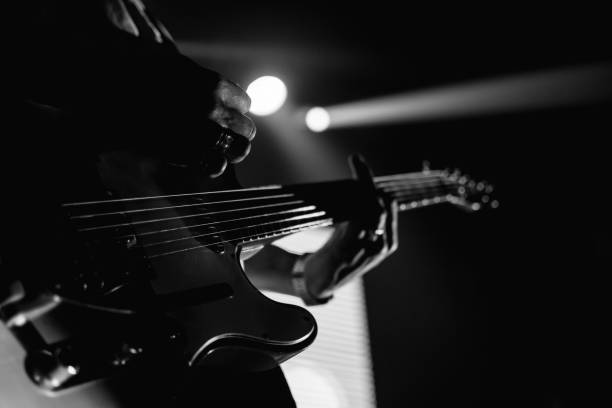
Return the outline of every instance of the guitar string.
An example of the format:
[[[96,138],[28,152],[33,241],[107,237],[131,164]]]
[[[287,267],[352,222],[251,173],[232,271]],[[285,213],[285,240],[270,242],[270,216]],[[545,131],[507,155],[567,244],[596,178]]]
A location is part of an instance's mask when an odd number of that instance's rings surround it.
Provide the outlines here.
[[[225,190],[220,190],[201,192],[164,195],[141,197],[136,197],[100,200],[80,202],[66,203],[62,204],[62,207],[74,207],[99,204],[121,203],[125,202],[149,200],[159,199],[180,198],[188,198],[197,197],[205,195],[210,195],[228,193],[255,192],[270,190],[279,190],[284,187],[280,185],[271,185],[269,186],[265,186],[245,188]],[[393,177],[411,178],[428,177],[438,177],[445,174],[441,171],[430,171],[426,173],[419,172],[373,177],[374,183],[385,182]]]
[[[249,207],[215,211],[192,214],[169,217],[155,219],[134,221],[112,224],[103,224],[96,226],[78,229],[79,232],[84,232],[105,229],[123,227],[136,225],[140,225],[158,222],[171,221],[199,217],[203,217],[207,216],[233,212],[251,210],[288,205],[301,204],[305,202],[302,200],[295,200],[287,202],[269,204],[258,206],[253,206]]]
[[[203,195],[210,195],[223,193],[244,192],[258,192],[264,190],[275,190],[282,189],[283,185],[271,185],[267,186],[262,186],[236,189],[208,191],[204,192],[188,193],[165,195],[142,197],[122,198],[70,203],[65,203],[61,206],[70,207],[98,204],[115,203],[155,199],[164,199],[182,197],[195,197]],[[444,176],[446,173],[442,171],[434,170],[436,171],[406,173],[373,177],[374,182],[384,182],[396,178],[413,178],[433,176]]]
[[[317,209],[317,207],[313,205],[307,205],[309,206],[300,207],[293,209],[286,210],[255,215],[223,220],[211,221],[206,223],[202,223],[177,227],[167,228],[159,230],[139,232],[137,235],[140,237],[165,233],[174,232],[187,229],[195,229],[220,224],[268,217],[279,216],[285,214],[302,212],[306,212]],[[408,195],[396,195],[393,197],[400,200],[410,196]],[[117,239],[129,239],[133,234],[128,235],[123,235],[116,238]],[[283,222],[290,221],[290,219],[279,219],[272,222]],[[417,199],[416,195],[413,193],[413,200]],[[216,231],[216,233],[221,233],[225,231]],[[436,196],[431,199],[435,201]],[[394,192],[400,191],[402,190],[394,190]],[[248,228],[251,226],[247,226],[244,228]]]
[[[157,231],[153,231],[139,232],[138,235],[143,236],[153,235],[159,233],[163,233],[176,231],[184,229],[194,228],[198,228],[222,223],[226,222],[241,221],[249,219],[279,215],[290,213],[301,212],[317,209],[315,205],[308,205],[308,206],[276,212],[250,216],[243,217],[227,220],[223,220],[213,221],[206,223],[197,224],[191,225],[187,225],[179,227],[168,228],[161,230]],[[116,238],[119,239],[129,238],[132,235],[126,235]]]
[[[146,231],[137,233],[139,237],[153,235],[161,233],[166,233],[178,231],[186,229],[193,229],[210,226],[218,224],[247,220],[252,219],[269,217],[292,213],[305,212],[318,209],[313,205],[307,205],[307,206],[291,209],[255,215],[223,220],[219,220],[202,223],[162,229],[163,230]],[[396,189],[392,190],[385,190],[386,193],[391,192],[396,193],[393,198],[401,200],[405,198],[409,198],[410,194],[397,194],[398,191],[403,191],[400,189]],[[116,238],[118,239],[125,239],[130,238],[132,234],[128,235],[123,235]],[[417,199],[416,194],[413,194],[413,200]],[[284,220],[278,220],[274,222],[281,222]]]
[[[101,216],[149,211],[168,209],[191,206],[198,206],[232,202],[238,202],[254,200],[290,197],[295,193],[287,192],[283,192],[282,194],[261,196],[257,196],[208,202],[201,202],[158,207],[149,207],[119,211],[113,211],[97,213],[73,215],[71,218],[86,218],[90,217]],[[424,183],[428,183],[432,181],[446,181],[436,176],[423,177],[417,181],[398,181],[382,183],[377,183],[376,187],[379,189],[386,188],[400,187],[407,185],[417,187]],[[141,200],[147,199],[148,200],[168,198],[172,198],[176,196],[158,196],[147,198],[141,198]],[[118,202],[118,200],[97,201],[96,204],[113,204]],[[233,193],[246,191],[248,190],[224,190],[215,193]],[[63,204],[65,206],[74,204]],[[86,202],[82,204],[92,203]]]
[[[417,178],[423,176],[435,175],[438,176],[449,176],[448,173],[442,170],[429,170],[427,171],[417,172],[403,173],[393,174],[373,177],[373,179],[376,183],[391,180],[400,179],[404,179]]]
[[[151,259],[196,249],[228,243],[239,242],[247,242],[244,240],[250,240],[266,238],[276,236],[284,235],[300,231],[305,229],[316,228],[329,225],[333,225],[333,219],[328,219],[313,221],[292,226],[288,226],[263,233],[251,234],[229,239],[221,239],[220,241],[203,243],[199,245],[187,247],[152,255],[148,255],[147,258]],[[231,231],[239,231],[248,228],[252,228],[256,226],[249,226],[247,227],[237,228],[225,231],[217,231],[216,233],[208,234],[202,234],[202,236],[209,235],[215,235]],[[172,240],[169,242],[159,242],[155,244],[156,245],[164,244],[192,238],[197,238],[201,236],[191,236],[176,240]],[[444,202],[444,198],[442,198],[438,201],[432,201],[432,203]],[[268,223],[269,224],[274,224],[278,222]],[[320,215],[324,215],[323,211]]]
[[[174,221],[190,218],[204,217],[217,214],[250,210],[282,206],[286,205],[303,204],[303,200],[290,201],[292,202],[277,203],[259,206],[254,206],[243,208],[237,208],[233,209],[207,212],[169,217],[155,219],[135,221],[111,224],[103,224],[101,225],[78,229],[79,232],[95,231],[104,229],[124,227],[130,227],[136,225],[140,225],[149,224],[157,222]],[[408,189],[407,194],[401,194],[401,189],[392,192],[396,199],[402,199],[409,198],[410,194],[410,190],[414,190],[414,184],[411,184]],[[219,221],[222,222],[227,222],[240,221],[242,217],[231,219]],[[278,215],[293,210],[299,210],[297,209],[289,209],[278,212]],[[446,187],[450,184],[442,184],[437,183],[436,187]],[[420,183],[420,186],[431,186],[431,184],[425,183]],[[198,226],[198,224],[190,226],[187,226],[187,228]],[[418,195],[422,195],[424,192],[418,192]]]
[[[142,212],[189,207],[193,207],[211,205],[225,203],[267,199],[286,198],[294,196],[294,194],[285,192],[285,193],[274,195],[258,196],[235,199],[206,202],[202,202],[156,207],[149,207],[134,209],[130,209],[115,211],[109,211],[96,213],[72,215],[69,219],[81,219],[92,218],[100,216],[121,215]],[[437,176],[431,177],[423,177],[417,183],[413,182],[410,183],[416,187],[419,182],[427,182],[431,180],[438,180]],[[109,200],[107,201],[97,202],[97,204],[113,204],[117,202],[114,200]],[[237,192],[243,190],[226,190],[226,192]],[[161,195],[157,197],[153,197],[150,199],[161,199]],[[383,188],[388,186],[382,185],[377,188]],[[175,196],[166,196],[171,198]]]
[[[224,204],[244,201],[244,199],[233,199],[229,200],[224,200],[208,202],[202,202],[158,207],[154,207],[138,209],[133,209],[98,213],[79,215],[71,216],[70,219],[82,219],[91,218],[99,216],[120,215],[130,214],[158,210],[166,210],[190,207],[209,205]],[[260,200],[276,198],[285,198],[294,196],[295,194],[287,193],[276,195],[260,196],[251,198],[248,200]]]
[[[221,239],[220,241],[203,243],[202,244],[173,250],[151,255],[147,255],[148,260],[149,259],[157,258],[174,254],[222,244],[247,242],[249,240],[253,240],[290,234],[302,230],[314,228],[319,228],[323,226],[333,225],[333,219],[329,218],[329,219],[314,221],[306,223],[301,223],[297,225],[284,227],[270,231],[266,233],[249,234],[242,236],[229,239]],[[432,200],[430,204],[440,203],[446,201],[443,196],[439,201]],[[239,228],[237,229],[232,229],[238,231],[245,228]],[[197,237],[192,236],[190,237],[186,237],[185,239]]]
[[[333,225],[333,219],[330,218],[325,220],[317,221],[296,226],[288,227],[272,231],[266,234],[247,234],[249,235],[228,239],[222,239],[219,241],[187,247],[152,255],[146,255],[146,258],[150,260],[189,251],[211,247],[217,245],[233,243],[243,243],[252,240],[266,238],[271,238],[275,236],[287,235],[309,229],[318,228]],[[432,201],[431,204],[441,203],[446,201],[446,197],[442,197],[439,202]]]
[[[153,219],[110,224],[102,224],[78,229],[79,232],[93,231],[112,228],[127,227],[135,225],[139,225],[190,218],[203,217],[225,213],[260,209],[288,205],[301,204],[306,202],[303,200],[288,201],[290,202],[275,203],[257,206],[243,207],[225,210],[220,210],[168,217]],[[383,192],[387,193],[391,192],[394,196],[397,195],[403,199],[403,195],[397,193],[404,189],[408,191],[426,187],[445,187],[452,184],[436,181],[438,182],[398,183],[392,189],[386,188],[382,188]],[[238,221],[240,218],[224,220],[224,222]],[[251,200],[242,200],[246,202]]]
[[[169,240],[160,241],[149,243],[142,245],[143,248],[145,248],[182,241],[189,239],[196,238],[201,238],[207,236],[214,236],[225,233],[235,231],[243,230],[247,230],[251,228],[255,228],[260,227],[267,225],[272,225],[277,224],[283,222],[289,222],[307,218],[316,218],[327,214],[325,211],[319,211],[314,213],[294,217],[280,221],[274,221],[232,228],[200,234],[192,235],[187,236]]]
[[[280,185],[271,185],[269,186],[261,186],[257,187],[223,190],[208,191],[204,192],[163,195],[156,196],[136,197],[113,199],[109,199],[93,201],[66,203],[62,204],[63,207],[73,207],[87,205],[114,203],[120,203],[134,201],[157,199],[164,199],[180,197],[195,197],[203,195],[210,195],[222,193],[244,192],[248,192],[264,190],[275,190],[284,188]]]
[[[430,193],[426,191],[422,191],[418,192],[407,190],[395,190],[387,192],[392,193],[392,195],[395,200],[408,199],[412,196],[414,196],[416,200],[419,196]],[[459,188],[456,185],[448,183],[450,184],[439,185],[435,186],[438,188],[436,193],[447,195],[451,193],[453,189]],[[435,195],[431,197],[432,199]]]
[[[191,235],[174,239],[154,242],[142,245],[143,248],[147,248],[191,239],[200,238],[207,236],[215,236],[229,232],[235,231],[246,230],[253,228],[261,227],[267,225],[272,225],[280,223],[284,223],[307,218],[314,218],[326,215],[326,211],[318,211],[318,212],[297,216],[291,218],[252,225],[243,226],[224,230],[219,230],[201,234]],[[435,197],[431,199],[431,203],[441,203],[447,199],[444,197]],[[254,234],[251,236],[256,237],[262,235],[260,234]],[[274,234],[274,230],[270,233]]]
[[[147,259],[152,259],[170,255],[182,252],[205,248],[217,245],[232,243],[240,243],[248,241],[246,240],[260,239],[261,235],[247,235],[240,237],[209,243],[179,249],[158,254],[146,255]],[[306,229],[317,228],[333,225],[333,219],[329,219],[305,224],[299,226],[287,227],[283,229],[272,232],[266,235],[270,237],[284,235],[302,231]]]

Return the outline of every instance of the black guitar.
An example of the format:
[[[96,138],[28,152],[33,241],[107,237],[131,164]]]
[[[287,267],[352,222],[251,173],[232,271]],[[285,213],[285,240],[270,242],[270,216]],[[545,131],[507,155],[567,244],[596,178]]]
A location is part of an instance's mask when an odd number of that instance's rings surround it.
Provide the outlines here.
[[[275,185],[256,188],[239,188],[231,172],[217,180],[202,179],[196,171],[125,153],[100,155],[91,176],[87,185],[73,185],[65,195],[70,198],[59,202],[34,194],[5,213],[2,234],[2,280],[7,288],[0,298],[0,380],[0,406],[114,406],[127,406],[126,388],[135,381],[154,388],[155,378],[173,376],[194,365],[261,371],[289,359],[311,344],[318,330],[314,318],[306,309],[269,300],[248,281],[239,260],[265,242],[306,229],[322,227],[359,217],[366,188],[355,180],[285,186]],[[492,187],[459,174],[425,169],[421,172],[375,177],[376,188],[398,200],[400,211],[449,202],[471,211],[498,204],[491,197]]]

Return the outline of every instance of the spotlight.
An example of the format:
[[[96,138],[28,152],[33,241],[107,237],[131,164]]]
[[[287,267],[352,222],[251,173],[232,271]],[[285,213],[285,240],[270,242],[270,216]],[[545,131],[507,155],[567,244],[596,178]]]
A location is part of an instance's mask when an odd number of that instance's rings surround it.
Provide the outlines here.
[[[332,128],[379,125],[383,124],[465,117],[489,114],[577,105],[612,99],[612,65],[608,63],[598,64],[564,68],[514,75],[397,94],[350,102],[326,107],[328,125]]]
[[[318,107],[312,107],[307,113],[305,119],[307,127],[311,130],[315,132],[321,132],[325,130],[329,127],[330,123],[330,116],[328,112],[324,108]]]
[[[284,83],[279,78],[271,76],[264,76],[255,80],[248,86],[246,91],[251,99],[251,105],[250,112],[256,115],[261,116],[269,115],[279,110],[286,100],[287,94],[287,89]]]

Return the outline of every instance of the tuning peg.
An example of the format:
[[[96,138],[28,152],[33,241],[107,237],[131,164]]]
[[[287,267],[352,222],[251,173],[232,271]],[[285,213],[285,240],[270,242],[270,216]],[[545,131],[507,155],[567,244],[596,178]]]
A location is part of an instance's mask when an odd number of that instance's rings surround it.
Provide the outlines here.
[[[453,169],[452,173],[451,173],[449,178],[454,181],[458,180],[461,175],[461,174],[460,170],[455,168],[456,169]]]

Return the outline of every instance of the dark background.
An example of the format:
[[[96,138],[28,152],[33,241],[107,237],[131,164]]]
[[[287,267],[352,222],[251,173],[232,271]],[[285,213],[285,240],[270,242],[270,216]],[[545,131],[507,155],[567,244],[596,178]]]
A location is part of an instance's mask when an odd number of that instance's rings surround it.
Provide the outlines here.
[[[377,174],[418,170],[424,158],[435,167],[456,167],[496,185],[501,207],[493,213],[467,214],[449,206],[417,210],[400,216],[400,251],[365,278],[378,403],[379,407],[514,406],[560,407],[585,406],[602,391],[603,350],[607,299],[604,277],[609,273],[609,170],[610,103],[600,102],[577,106],[458,119],[344,129],[315,134],[285,126],[273,118],[255,118],[259,129],[252,153],[237,169],[245,185],[310,181],[348,177],[343,158],[350,152],[362,152]],[[358,3],[316,2],[278,5],[255,2],[247,4],[157,0],[150,5],[180,43],[184,52],[244,86],[261,74],[279,75],[287,83],[289,94],[285,118],[302,107],[331,104],[471,80],[591,63],[610,62],[610,25],[603,11],[588,5],[560,7],[509,4],[485,8],[449,7],[441,4],[426,8],[410,2],[362,2]],[[313,151],[299,150],[305,145],[319,147]]]

